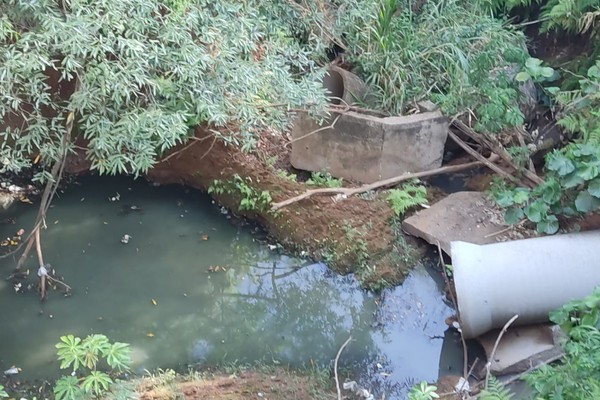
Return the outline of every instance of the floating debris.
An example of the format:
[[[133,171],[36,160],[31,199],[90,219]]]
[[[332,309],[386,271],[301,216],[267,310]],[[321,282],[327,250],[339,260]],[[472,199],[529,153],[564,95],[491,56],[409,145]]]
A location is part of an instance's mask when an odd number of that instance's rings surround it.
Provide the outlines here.
[[[215,265],[217,266],[210,266],[207,270],[207,272],[213,273],[220,272],[227,272],[229,268],[226,266],[221,266]]]
[[[126,234],[124,235],[123,235],[121,239],[121,243],[128,244],[130,239],[133,237],[127,234]]]
[[[158,304],[158,303],[155,299],[151,299],[152,304],[155,306],[159,305]]]
[[[4,375],[8,376],[13,375],[15,375],[22,371],[22,369],[15,366],[12,366],[12,367],[4,371]]]
[[[209,239],[209,235],[205,234],[204,233],[201,237],[201,240],[204,241],[208,241]]]
[[[120,201],[120,194],[117,192],[115,196],[108,197],[109,201],[113,202]]]

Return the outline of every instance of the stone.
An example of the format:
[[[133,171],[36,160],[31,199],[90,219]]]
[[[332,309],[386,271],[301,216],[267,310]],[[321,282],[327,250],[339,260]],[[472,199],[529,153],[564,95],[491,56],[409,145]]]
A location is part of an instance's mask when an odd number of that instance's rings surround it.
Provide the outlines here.
[[[462,241],[477,244],[485,244],[497,242],[495,234],[507,227],[503,221],[503,215],[486,196],[483,192],[470,192],[466,191],[451,194],[440,201],[404,220],[401,228],[408,234],[419,237],[434,245],[439,242],[443,251],[450,255],[450,241]]]
[[[490,366],[490,372],[495,375],[504,375],[521,373],[540,365],[558,359],[564,355],[564,351],[559,344],[564,335],[558,326],[550,324],[541,324],[515,327],[510,327],[503,335],[493,356],[494,359]],[[493,330],[481,336],[477,340],[482,346],[489,361],[491,355],[500,330]],[[484,367],[479,373],[483,378],[486,372]]]
[[[430,170],[441,166],[443,153],[448,131],[448,121],[438,109],[407,116],[381,117],[357,112],[333,113],[329,119],[320,125],[305,115],[300,115],[295,122],[292,131],[292,142],[291,163],[295,168],[317,172],[328,172],[335,177],[369,183],[403,174]]]

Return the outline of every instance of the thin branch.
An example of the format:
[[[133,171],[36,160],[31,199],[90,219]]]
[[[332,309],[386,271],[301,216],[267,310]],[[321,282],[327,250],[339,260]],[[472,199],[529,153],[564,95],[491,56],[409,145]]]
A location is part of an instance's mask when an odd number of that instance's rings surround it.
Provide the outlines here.
[[[342,345],[338,351],[334,361],[334,375],[336,384],[337,394],[338,400],[342,400],[341,390],[340,388],[338,376],[338,361],[341,354],[345,347],[348,345],[352,338],[352,336],[350,336]]]
[[[491,366],[494,361],[496,351],[500,341],[502,337],[507,330],[510,325],[518,318],[518,314],[515,314],[504,326],[498,336],[496,340],[493,348],[487,363],[486,364],[485,390],[489,389],[488,388]]]
[[[478,153],[469,146],[463,141],[453,132],[449,129],[448,134],[452,140],[453,140],[462,148],[469,154],[502,177],[516,184],[520,184],[520,181],[510,174],[491,162],[488,161],[485,157]]]
[[[272,212],[294,203],[305,199],[315,195],[323,195],[342,194],[348,196],[387,186],[394,185],[407,180],[426,177],[446,173],[455,172],[480,166],[484,163],[478,161],[457,165],[441,167],[436,169],[414,173],[408,173],[369,184],[361,186],[357,188],[328,188],[312,189],[308,190],[302,194],[277,203],[272,203]]]
[[[198,143],[198,141],[190,140],[191,141],[182,148],[170,154],[161,160],[161,162],[166,162],[170,159],[180,154],[191,147],[197,143]]]

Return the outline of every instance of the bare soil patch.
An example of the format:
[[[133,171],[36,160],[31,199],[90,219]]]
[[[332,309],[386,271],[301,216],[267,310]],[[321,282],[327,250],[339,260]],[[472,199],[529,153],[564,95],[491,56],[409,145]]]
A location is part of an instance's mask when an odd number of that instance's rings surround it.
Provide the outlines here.
[[[174,399],[197,400],[232,400],[253,399],[276,400],[294,400],[325,399],[334,398],[332,388],[325,388],[310,376],[292,373],[281,370],[277,370],[272,373],[268,373],[256,371],[246,371],[232,375],[220,375],[206,376],[202,378],[198,377],[188,380],[180,378],[173,382],[165,383],[155,378],[144,378],[137,389],[140,394],[140,400],[167,400]]]

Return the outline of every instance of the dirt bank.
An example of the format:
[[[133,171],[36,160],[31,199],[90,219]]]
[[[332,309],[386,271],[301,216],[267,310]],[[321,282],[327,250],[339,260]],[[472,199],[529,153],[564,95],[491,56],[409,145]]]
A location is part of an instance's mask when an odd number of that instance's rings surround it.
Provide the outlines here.
[[[393,213],[382,195],[374,195],[370,198],[355,196],[337,201],[330,196],[316,196],[287,206],[275,213],[266,210],[239,211],[239,204],[243,197],[237,189],[229,193],[215,194],[216,198],[221,204],[242,216],[255,220],[264,226],[274,239],[293,251],[304,252],[317,260],[325,261],[340,273],[356,272],[363,285],[376,288],[401,282],[408,269],[415,262],[415,254],[410,254],[416,243],[414,239],[403,236],[398,229],[392,229],[391,224]],[[308,189],[307,185],[292,179],[284,173],[289,157],[288,142],[279,135],[266,133],[253,154],[243,153],[236,147],[215,139],[213,134],[198,128],[195,139],[175,149],[149,173],[149,178],[155,182],[183,184],[206,191],[216,179],[224,184],[237,177],[258,192],[267,191],[275,203],[302,193]]]
[[[168,373],[156,374],[151,377],[142,379],[137,386],[137,391],[140,396],[140,400],[169,400],[174,399],[197,400],[230,400],[253,399],[286,400],[300,400],[331,399],[335,398],[334,390],[331,383],[320,377],[291,372],[283,369],[276,369],[270,372],[254,370],[250,370],[227,374],[195,373],[189,376],[176,376]]]

